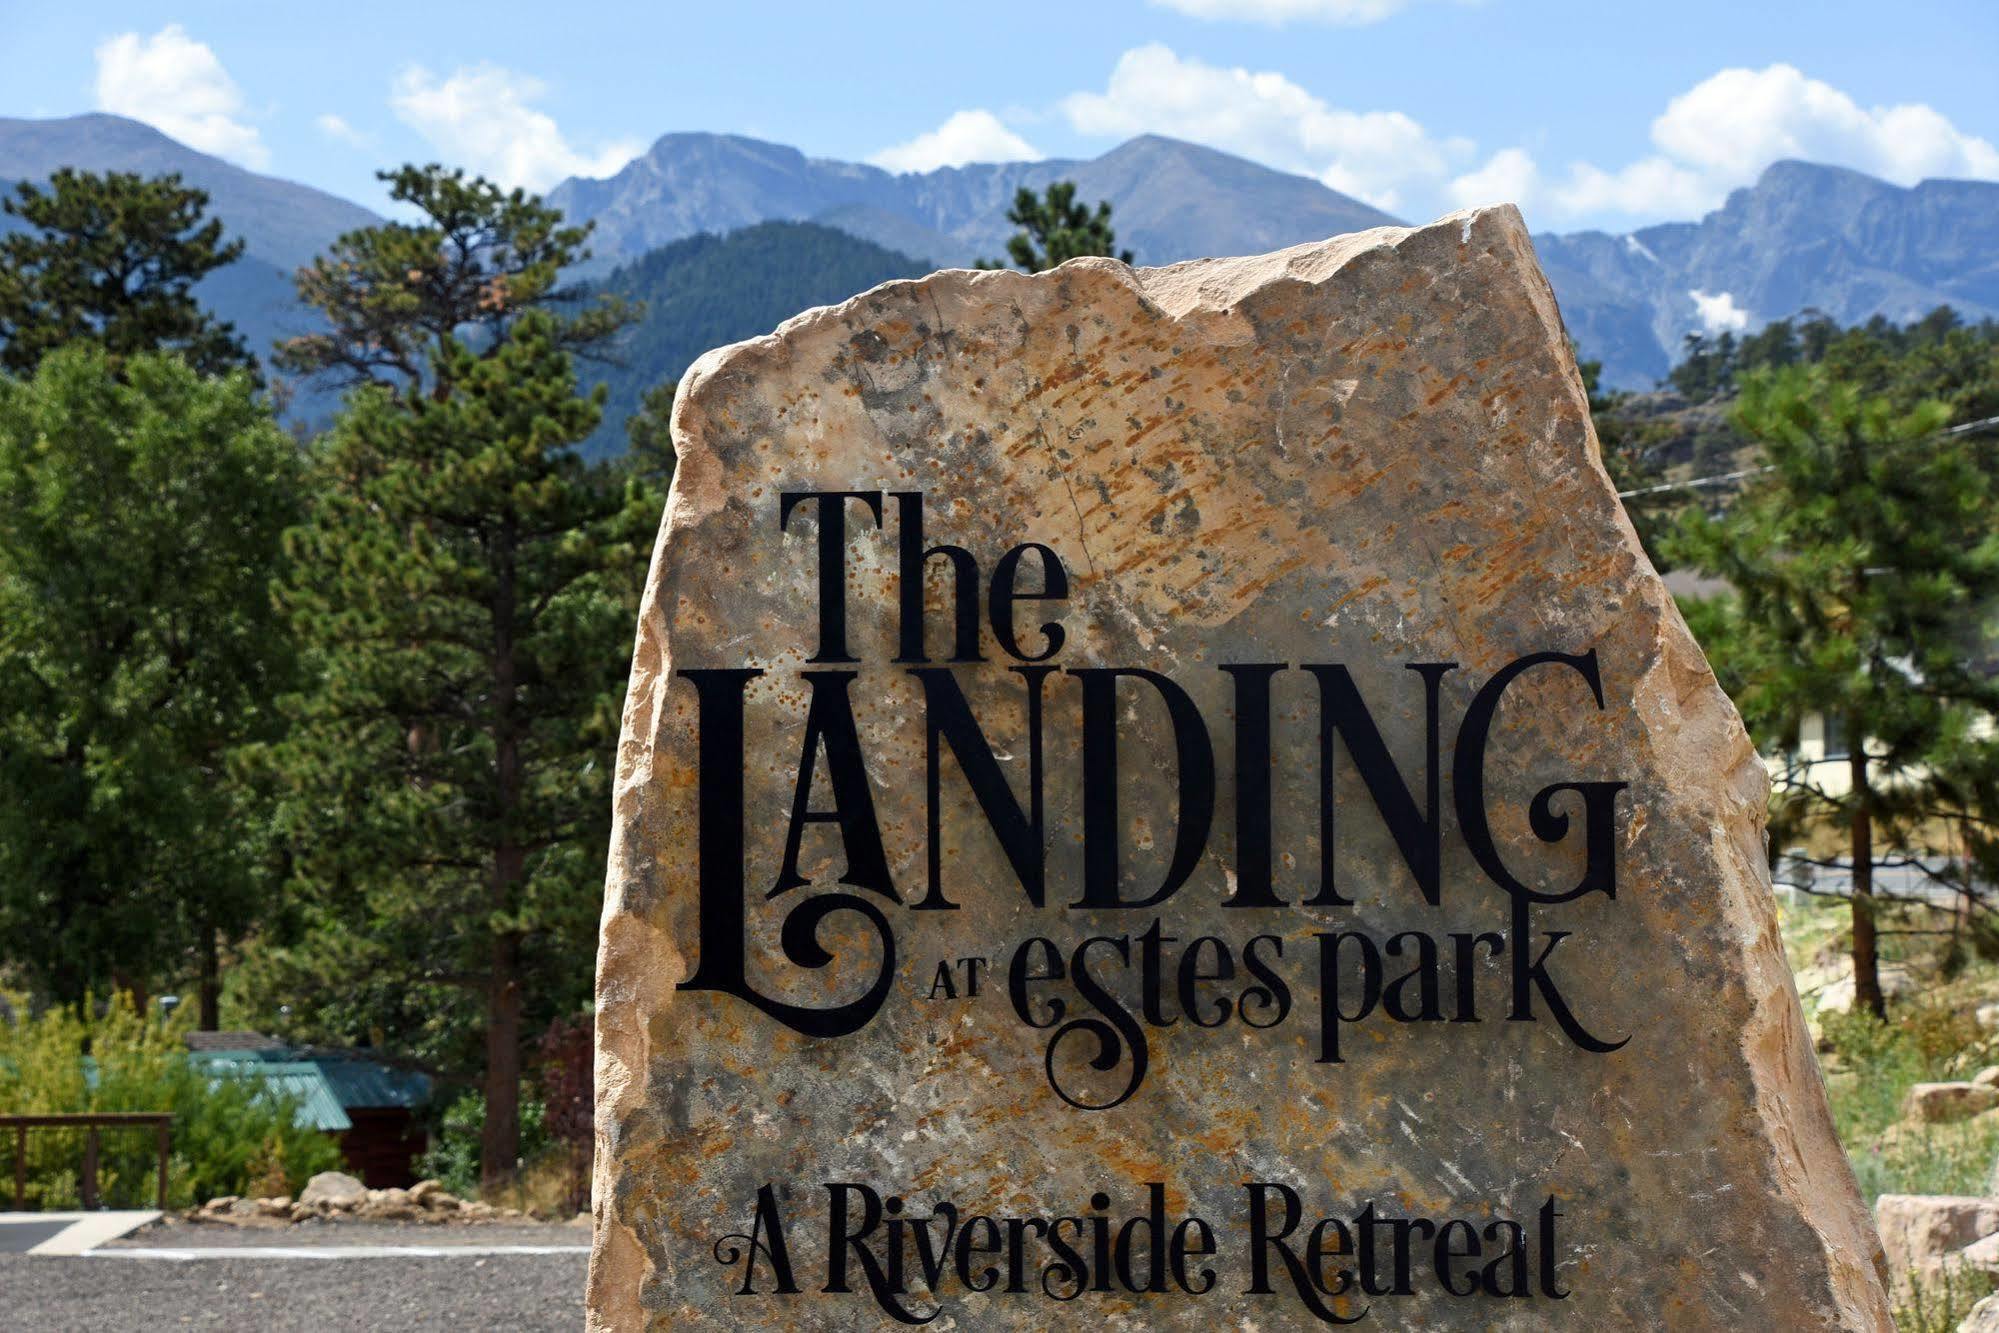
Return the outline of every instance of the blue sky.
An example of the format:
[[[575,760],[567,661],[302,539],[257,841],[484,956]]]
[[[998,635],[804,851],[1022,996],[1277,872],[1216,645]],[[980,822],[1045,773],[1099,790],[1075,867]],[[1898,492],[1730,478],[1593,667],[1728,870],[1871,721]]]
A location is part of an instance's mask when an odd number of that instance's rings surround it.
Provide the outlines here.
[[[811,153],[910,169],[995,157],[1092,156],[1141,130],[1175,134],[1323,180],[1413,221],[1471,202],[1520,201],[1537,227],[1617,229],[1702,212],[1780,156],[1838,162],[1906,183],[1935,174],[1999,179],[1999,7],[1988,0],[1904,0],[1900,4],[1577,0],[1143,0],[954,6],[868,3],[441,5],[352,0],[333,6],[223,0],[59,5],[0,0],[0,115],[44,117],[104,108],[145,120],[204,150],[379,207],[374,168],[410,159],[457,161],[509,182],[542,189],[569,174],[605,175],[667,130],[730,130],[792,144]]]

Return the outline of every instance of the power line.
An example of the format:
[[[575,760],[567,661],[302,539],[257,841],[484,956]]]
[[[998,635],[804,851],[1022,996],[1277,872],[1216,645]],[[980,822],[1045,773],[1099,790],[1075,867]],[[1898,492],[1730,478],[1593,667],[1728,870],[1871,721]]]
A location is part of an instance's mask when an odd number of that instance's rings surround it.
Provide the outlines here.
[[[1669,492],[1695,489],[1722,484],[1764,474],[1774,470],[1770,465],[1676,482],[1669,482],[1618,492],[1619,499],[1628,499]]]
[[[1663,483],[1617,492],[1619,499],[1639,498],[1656,494],[1721,485],[1765,474],[1775,470],[1771,464],[1732,472],[1674,482]],[[1926,438],[1934,440],[1970,433],[1999,425],[1999,415],[1960,424],[1937,432]]]

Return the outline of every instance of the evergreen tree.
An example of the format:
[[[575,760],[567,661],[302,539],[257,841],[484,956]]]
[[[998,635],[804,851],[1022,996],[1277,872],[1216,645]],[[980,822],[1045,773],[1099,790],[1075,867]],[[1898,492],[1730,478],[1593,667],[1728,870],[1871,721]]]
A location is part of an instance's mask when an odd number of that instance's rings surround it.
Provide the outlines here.
[[[1731,392],[1734,388],[1737,352],[1736,340],[1732,332],[1725,331],[1713,338],[1697,333],[1688,333],[1683,340],[1683,358],[1669,373],[1668,379],[1672,386],[1692,402],[1701,403]]]
[[[0,207],[27,226],[0,238],[0,369],[28,375],[52,350],[78,340],[96,341],[118,360],[142,352],[173,349],[204,373],[218,374],[255,364],[229,326],[204,312],[191,292],[198,280],[242,255],[242,241],[222,242],[223,224],[203,217],[209,196],[171,175],[150,179],[127,173],[96,174],[63,167],[54,173],[46,190],[25,181]]]
[[[1100,200],[1094,212],[1075,202],[1076,184],[1071,181],[1051,182],[1041,199],[1025,186],[1020,188],[1006,218],[1021,229],[1007,243],[1008,254],[1016,266],[1029,273],[1045,271],[1073,258],[1088,256],[1114,256],[1127,264],[1133,262],[1132,252],[1115,250],[1115,234],[1110,224],[1111,204]],[[999,261],[979,260],[976,267],[988,269],[1005,267]]]
[[[319,500],[294,542],[298,571],[286,594],[311,654],[314,687],[296,701],[297,726],[283,756],[295,796],[290,814],[302,890],[325,933],[316,946],[389,973],[372,979],[391,1006],[412,994],[473,993],[484,1097],[481,1173],[490,1182],[512,1170],[519,1147],[519,1094],[523,1035],[555,1014],[572,1012],[588,992],[609,819],[608,780],[630,650],[636,568],[648,552],[659,499],[637,481],[583,462],[571,447],[598,426],[603,395],[579,396],[570,352],[616,327],[608,306],[563,319],[553,309],[559,270],[578,256],[583,233],[534,200],[433,168],[395,174],[397,196],[425,210],[428,221],[354,232],[301,277],[302,291],[325,302],[335,332],[291,347],[290,362],[365,381],[315,455]],[[462,1004],[355,1016],[341,996],[325,997],[328,1013],[409,1023],[394,1038],[414,1046],[461,1025]]]
[[[47,356],[31,380],[0,379],[0,951],[38,987],[69,1004],[115,985],[142,1001],[151,984],[197,955],[203,1026],[215,1027],[219,941],[239,936],[257,919],[270,881],[265,838],[271,812],[240,766],[247,748],[271,738],[280,723],[274,700],[289,684],[292,646],[269,584],[282,567],[281,535],[299,514],[297,447],[270,419],[246,373],[205,379],[177,358],[136,353],[114,374],[110,354],[88,342]]]
[[[666,494],[674,471],[675,454],[670,431],[671,415],[677,389],[676,382],[668,381],[649,387],[642,396],[639,408],[626,422],[627,450],[623,460],[624,469],[662,497]]]
[[[1905,411],[1811,369],[1748,376],[1735,417],[1742,432],[1760,445],[1771,471],[1748,486],[1719,518],[1690,514],[1672,545],[1679,557],[1731,585],[1730,596],[1687,606],[1690,622],[1758,741],[1794,752],[1804,720],[1815,713],[1837,728],[1847,749],[1844,792],[1793,774],[1777,799],[1845,831],[1851,858],[1852,949],[1858,1002],[1879,1016],[1886,1011],[1878,973],[1873,871],[1887,845],[1906,845],[1939,774],[1966,786],[1966,770],[1990,764],[1992,747],[1975,743],[1978,720],[1999,710],[1999,685],[1978,666],[1988,659],[1984,613],[1999,592],[1999,539],[1994,533],[1991,484],[1963,441],[1937,435],[1949,414],[1936,402]]]
[[[332,329],[294,338],[279,349],[275,360],[282,369],[344,385],[387,383],[422,392],[439,348],[454,338],[474,348],[489,348],[505,338],[514,323],[534,310],[554,314],[548,334],[559,349],[590,355],[634,317],[629,305],[606,296],[565,316],[564,307],[582,304],[578,289],[561,284],[562,270],[587,258],[588,226],[564,226],[561,213],[518,189],[509,192],[460,170],[409,165],[379,174],[394,201],[418,212],[420,221],[377,225],[348,233],[296,275],[300,299],[323,313]]]
[[[1661,536],[1669,530],[1690,496],[1683,490],[1654,489],[1666,483],[1660,455],[1670,432],[1663,422],[1627,411],[1631,394],[1602,389],[1600,361],[1578,359],[1578,367],[1605,468],[1619,492],[1642,492],[1626,499],[1626,512],[1655,566],[1663,572],[1671,566]]]

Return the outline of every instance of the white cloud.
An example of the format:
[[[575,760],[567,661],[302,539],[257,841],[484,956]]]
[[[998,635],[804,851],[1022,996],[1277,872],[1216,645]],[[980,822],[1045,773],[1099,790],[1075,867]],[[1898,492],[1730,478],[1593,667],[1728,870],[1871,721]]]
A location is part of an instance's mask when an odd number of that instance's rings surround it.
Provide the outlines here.
[[[1783,63],[1761,69],[1725,68],[1672,99],[1650,128],[1654,151],[1613,170],[1578,161],[1559,180],[1546,177],[1520,149],[1504,149],[1478,170],[1453,182],[1452,193],[1461,197],[1490,176],[1515,182],[1541,206],[1558,215],[1639,218],[1692,217],[1719,206],[1730,190],[1750,183],[1774,161],[1791,158],[1853,168],[1906,186],[1936,175],[1999,180],[1999,147],[1959,129],[1933,108],[1916,102],[1866,109],[1842,91]]]
[[[1211,66],[1154,43],[1123,53],[1102,93],[1073,93],[1061,104],[1072,126],[1081,133],[1108,136],[1155,132],[1208,143],[1289,170],[1314,175],[1330,187],[1387,209],[1396,208],[1411,187],[1430,188],[1474,150],[1470,140],[1435,137],[1402,112],[1356,112],[1334,107],[1281,74]]]
[[[1518,202],[1538,221],[1621,226],[1668,218],[1694,218],[1719,206],[1730,191],[1753,182],[1770,164],[1787,157],[1849,167],[1904,185],[1937,176],[1999,180],[1999,149],[1922,102],[1866,107],[1846,93],[1787,64],[1721,70],[1671,99],[1650,127],[1650,147],[1621,165],[1541,163],[1526,147],[1503,145],[1480,156],[1472,140],[1433,132],[1403,111],[1341,109],[1278,72],[1211,65],[1155,42],[1123,52],[1102,90],[1073,92],[1059,104],[1070,125],[1081,134],[1106,137],[1155,132],[1209,144],[1285,170],[1300,172],[1382,208],[1411,214],[1504,201]],[[1388,12],[1399,0],[1154,0],[1193,15],[1268,19]]]
[[[315,126],[325,137],[350,146],[359,147],[366,146],[370,141],[369,137],[357,130],[336,113],[324,113],[315,118]]]
[[[1496,153],[1482,166],[1450,181],[1448,193],[1454,205],[1461,208],[1501,203],[1516,203],[1536,195],[1540,186],[1538,169],[1531,155],[1518,148],[1508,148]]]
[[[1718,206],[1731,184],[1743,184],[1746,180],[1718,183],[1707,173],[1683,165],[1660,155],[1644,157],[1612,173],[1584,162],[1572,164],[1568,178],[1552,191],[1552,203],[1566,215],[1613,214],[1664,216],[1687,218],[1702,214]]]
[[[1248,21],[1278,26],[1295,21],[1306,21],[1345,25],[1363,25],[1378,22],[1406,7],[1410,0],[1152,0],[1156,4],[1199,19]]]
[[[411,66],[399,76],[389,102],[397,116],[453,162],[461,163],[507,186],[545,189],[567,176],[609,176],[637,155],[643,146],[632,140],[619,140],[590,153],[577,149],[565,138],[552,117],[530,105],[546,91],[540,80],[493,65],[461,67],[442,81],[422,66]]]
[[[149,38],[130,31],[108,38],[96,48],[95,98],[99,109],[145,122],[192,147],[257,169],[267,165],[270,157],[257,129],[242,120],[242,93],[209,46],[191,39],[179,24],[169,24]]]
[[[955,112],[937,128],[873,154],[867,161],[893,172],[922,172],[948,166],[960,166],[973,162],[1037,160],[1045,155],[1011,130],[992,113],[981,108]]]
[[[1751,321],[1749,312],[1737,305],[1731,293],[1724,291],[1713,295],[1699,289],[1691,289],[1688,294],[1695,303],[1697,317],[1704,332],[1711,336],[1724,332],[1741,333],[1747,330]]]
[[[1999,150],[1986,140],[1960,131],[1935,109],[1919,102],[1865,109],[1845,93],[1784,63],[1758,70],[1724,69],[1673,100],[1652,127],[1652,142],[1669,156],[1724,178],[1746,179],[1781,158],[1801,158],[1853,167],[1905,185],[1932,176],[1999,177]]]

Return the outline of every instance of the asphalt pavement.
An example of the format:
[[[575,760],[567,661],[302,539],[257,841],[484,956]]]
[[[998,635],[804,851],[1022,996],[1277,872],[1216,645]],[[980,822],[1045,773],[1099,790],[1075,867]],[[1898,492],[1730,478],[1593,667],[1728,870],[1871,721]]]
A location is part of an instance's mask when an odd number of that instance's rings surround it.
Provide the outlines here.
[[[290,1333],[435,1329],[577,1330],[582,1324],[589,1230],[575,1225],[432,1226],[350,1223],[258,1229],[176,1223],[152,1226],[75,1258],[0,1253],[0,1330],[39,1333],[144,1333],[185,1328]]]

